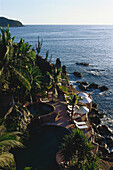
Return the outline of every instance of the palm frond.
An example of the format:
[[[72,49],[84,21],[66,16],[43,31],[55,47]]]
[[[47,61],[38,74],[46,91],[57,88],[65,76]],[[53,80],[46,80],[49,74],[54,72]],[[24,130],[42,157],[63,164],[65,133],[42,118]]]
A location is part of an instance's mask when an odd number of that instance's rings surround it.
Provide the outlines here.
[[[5,141],[0,141],[0,147],[5,147],[10,146],[11,148],[18,147],[23,148],[24,146],[21,142],[14,140],[3,140]]]
[[[7,140],[11,140],[11,139],[15,140],[19,139],[18,136],[18,135],[22,135],[22,133],[20,132],[14,132],[6,133],[2,132],[4,133],[0,136],[0,141]]]
[[[15,163],[13,154],[7,152],[0,155],[0,168],[4,168],[5,170],[6,167],[10,168],[10,167],[15,165]]]
[[[12,112],[13,108],[13,106],[11,107],[10,108],[6,114],[5,113],[4,119],[6,119],[8,115]]]
[[[31,87],[30,82],[18,71],[13,67],[11,68],[13,68],[13,72],[22,83],[30,92]]]

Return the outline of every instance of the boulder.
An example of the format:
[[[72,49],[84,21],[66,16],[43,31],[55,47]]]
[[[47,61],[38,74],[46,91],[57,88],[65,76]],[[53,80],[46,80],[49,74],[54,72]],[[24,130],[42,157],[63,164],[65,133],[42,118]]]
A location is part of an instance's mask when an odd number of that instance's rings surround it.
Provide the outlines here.
[[[109,88],[105,86],[101,86],[100,88],[99,86],[99,90],[102,91],[100,92],[107,91]]]
[[[108,147],[113,147],[113,142],[112,138],[108,137],[105,138],[105,142],[107,146]]]
[[[102,156],[108,155],[108,150],[104,147],[106,146],[101,146],[100,144],[99,149],[102,153],[104,155]]]
[[[97,109],[98,108],[98,104],[93,102],[92,105],[92,107]]]
[[[113,141],[111,137],[105,137],[105,143],[113,143]]]
[[[97,128],[99,132],[99,134],[101,134],[103,136],[112,136],[113,134],[107,125],[99,125]]]
[[[85,66],[89,66],[91,64],[87,63],[78,63],[78,62],[75,64]]]
[[[97,115],[99,115],[99,112],[96,108],[92,107],[92,109],[90,113],[92,116]]]
[[[89,89],[99,89],[100,86],[97,84],[93,83],[89,85],[88,88]]]
[[[65,65],[63,65],[62,68],[62,74],[63,72],[66,76],[67,72],[67,69]]]
[[[99,125],[101,122],[98,116],[94,116],[90,117],[89,115],[89,117],[91,124],[93,123],[97,125]]]
[[[100,117],[98,118],[104,118],[105,117],[105,113],[101,111],[101,113],[100,111],[98,116]]]
[[[96,142],[100,145],[104,146],[104,137],[99,134],[96,134],[95,138],[95,142]]]
[[[73,72],[74,76],[81,78],[82,76],[83,75],[79,72]]]
[[[99,133],[97,129],[97,128],[96,124],[92,122],[93,123],[90,122],[92,126],[92,127],[97,134]]]
[[[57,58],[56,61],[56,65],[57,69],[61,68],[61,62],[59,58]]]
[[[80,90],[81,90],[85,91],[86,89],[86,87],[84,85],[80,84],[78,86]]]
[[[80,84],[81,82],[80,81],[76,81],[76,83]]]
[[[89,83],[85,81],[81,82],[80,83],[80,84],[85,85],[89,85]]]

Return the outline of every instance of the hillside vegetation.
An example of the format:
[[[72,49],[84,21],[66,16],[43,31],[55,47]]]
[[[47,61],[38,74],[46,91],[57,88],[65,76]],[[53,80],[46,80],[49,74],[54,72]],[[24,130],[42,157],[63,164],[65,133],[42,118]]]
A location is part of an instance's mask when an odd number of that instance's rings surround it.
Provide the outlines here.
[[[3,27],[7,27],[9,24],[9,27],[20,27],[24,25],[20,22],[20,21],[8,19],[4,17],[0,17],[0,26]]]

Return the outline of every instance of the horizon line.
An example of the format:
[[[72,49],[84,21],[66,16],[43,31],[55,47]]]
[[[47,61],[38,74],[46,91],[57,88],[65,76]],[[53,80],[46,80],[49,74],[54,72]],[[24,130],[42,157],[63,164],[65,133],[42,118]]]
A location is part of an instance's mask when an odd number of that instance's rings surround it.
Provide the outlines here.
[[[105,24],[107,23],[103,24],[105,23],[101,24],[89,24],[91,23],[87,24],[89,23],[84,24],[80,23],[82,24],[75,24],[71,23],[71,24],[66,23],[68,24],[64,23],[32,23],[34,24],[28,23],[23,24],[25,23],[22,24],[25,25],[101,25],[105,26],[103,25],[108,26],[112,26],[113,24]]]

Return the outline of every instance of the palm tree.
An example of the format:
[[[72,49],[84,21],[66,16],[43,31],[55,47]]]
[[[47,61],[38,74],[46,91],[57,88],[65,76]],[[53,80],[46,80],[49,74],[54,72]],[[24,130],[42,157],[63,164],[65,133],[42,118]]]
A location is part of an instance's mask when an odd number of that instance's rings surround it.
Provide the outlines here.
[[[34,67],[30,66],[32,67],[29,67],[29,71],[30,77],[29,81],[31,85],[31,88],[29,92],[30,96],[30,99],[32,103],[33,101],[33,97],[34,99],[38,92],[40,92],[41,94],[42,90],[41,85],[42,79],[42,75],[39,68],[37,68],[34,64]]]
[[[33,69],[35,66],[35,62],[36,56],[34,51],[30,49],[32,47],[27,43],[25,43],[23,39],[22,40],[21,38],[19,43],[13,43],[14,37],[12,39],[8,27],[5,31],[2,27],[1,30],[2,34],[0,36],[0,77],[0,86],[1,86],[3,91],[9,91],[14,94],[12,95],[14,96],[20,94],[20,93],[25,94],[31,91],[31,85],[33,77],[31,74],[32,73],[28,70],[31,70],[31,66]],[[23,93],[24,92],[26,93]],[[23,97],[24,99],[24,96]]]
[[[61,85],[61,79],[62,81],[61,76],[61,69],[57,69],[56,66],[53,71],[53,74],[51,74],[48,72],[47,71],[47,75],[49,78],[49,82],[47,86],[46,86],[49,91],[51,89],[53,93],[52,97],[52,101],[53,101],[53,97],[54,95],[57,99],[58,93],[58,89]]]
[[[68,93],[67,93],[65,98],[69,105],[72,105],[72,110],[71,114],[73,117],[74,106],[76,106],[79,110],[79,106],[77,105],[79,100],[83,99],[82,98],[78,96],[79,95],[75,93],[71,95]]]
[[[26,78],[23,73],[26,71],[27,73],[26,64],[25,66],[25,61],[22,62],[23,55],[25,55],[21,53],[26,53],[24,49],[22,48],[24,45],[23,46],[21,41],[19,44],[13,43],[14,37],[12,39],[8,27],[5,31],[2,27],[1,29],[2,35],[0,35],[0,69],[0,83],[3,85],[3,89],[4,87],[11,88],[9,89],[14,91],[12,92],[14,92],[16,85],[17,87],[16,80],[17,80],[21,82],[29,91],[31,87],[29,82]],[[19,48],[20,50],[17,49]],[[24,62],[24,66],[23,64]]]
[[[19,136],[23,134],[19,132],[13,132],[9,133],[5,132],[5,129],[3,125],[1,125],[0,128],[0,168],[5,169],[13,169],[15,167],[15,163],[13,154],[8,152],[10,151],[9,150],[12,148],[17,147],[22,147],[20,148],[24,147],[22,143],[20,142],[20,138]]]
[[[72,134],[67,135],[64,137],[64,141],[61,145],[60,150],[61,148],[61,152],[60,153],[62,157],[62,161],[63,161],[65,165],[67,165],[69,169],[88,169],[89,167],[93,167],[95,170],[98,169],[97,163],[97,159],[95,155],[92,154],[92,148],[91,143],[90,143],[85,135],[83,135],[83,131],[82,131],[78,129],[73,129]],[[93,166],[94,164],[94,168]]]

